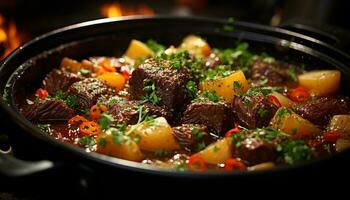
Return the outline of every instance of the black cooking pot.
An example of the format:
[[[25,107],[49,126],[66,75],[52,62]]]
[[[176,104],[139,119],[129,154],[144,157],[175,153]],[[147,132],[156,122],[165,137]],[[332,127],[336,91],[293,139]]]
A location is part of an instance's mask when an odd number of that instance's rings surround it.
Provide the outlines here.
[[[2,112],[11,120],[6,124],[2,124],[1,128],[10,127],[10,136],[16,154],[27,159],[42,161],[22,161],[11,156],[0,153],[0,176],[9,180],[20,180],[24,177],[40,177],[47,173],[57,178],[70,176],[84,178],[85,184],[101,183],[107,177],[115,177],[119,180],[124,178],[133,179],[146,183],[150,180],[167,180],[167,182],[184,184],[197,182],[205,180],[228,182],[232,184],[244,181],[262,177],[276,178],[288,176],[290,178],[301,176],[311,177],[320,174],[334,176],[334,173],[341,174],[349,165],[350,151],[345,151],[334,156],[314,160],[290,166],[282,166],[266,171],[249,172],[245,171],[235,171],[227,173],[210,172],[200,173],[182,172],[157,169],[146,165],[94,153],[87,153],[82,149],[64,143],[42,134],[38,128],[23,117],[19,112],[17,106],[25,101],[26,95],[31,94],[40,86],[40,82],[51,69],[58,67],[62,58],[67,56],[78,60],[91,56],[111,56],[122,55],[131,39],[135,38],[141,40],[152,38],[166,45],[179,44],[184,36],[192,33],[201,35],[214,47],[224,48],[233,46],[237,40],[248,42],[253,52],[267,52],[278,59],[297,64],[304,63],[308,69],[327,69],[336,68],[342,72],[342,93],[349,96],[350,70],[347,66],[350,62],[350,57],[341,51],[317,39],[283,29],[242,22],[228,22],[224,20],[192,17],[188,18],[170,17],[161,17],[132,17],[113,19],[106,19],[82,23],[57,30],[36,38],[16,50],[2,62],[0,69],[0,95],[5,97],[0,100]],[[226,31],[222,28],[227,25],[232,26],[234,30]]]

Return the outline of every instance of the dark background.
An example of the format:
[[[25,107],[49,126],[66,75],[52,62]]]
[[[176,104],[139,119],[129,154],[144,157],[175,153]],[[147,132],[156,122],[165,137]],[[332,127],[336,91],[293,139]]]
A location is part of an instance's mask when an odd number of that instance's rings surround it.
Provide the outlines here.
[[[164,0],[120,0],[116,1],[98,0],[86,0],[82,1],[62,0],[58,1],[40,0],[0,0],[0,14],[6,18],[7,22],[12,21],[17,25],[18,31],[21,36],[21,43],[25,42],[34,37],[54,29],[76,23],[105,17],[101,12],[101,7],[106,4],[118,3],[123,11],[121,14],[126,15],[143,14],[142,7],[152,10],[154,14],[166,14],[186,16],[195,15],[222,18],[234,17],[236,20],[240,20],[270,25],[287,27],[304,33],[308,33],[316,28],[321,37],[327,36],[335,41],[335,37],[342,41],[348,40],[348,36],[347,31],[350,31],[349,15],[350,5],[346,0],[251,0],[244,1],[240,0]],[[302,29],[294,27],[300,24],[306,25]]]

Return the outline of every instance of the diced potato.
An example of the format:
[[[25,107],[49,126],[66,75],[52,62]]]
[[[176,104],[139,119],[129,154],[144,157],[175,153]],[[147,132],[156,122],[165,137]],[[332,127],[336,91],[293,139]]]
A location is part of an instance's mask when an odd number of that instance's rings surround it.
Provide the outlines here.
[[[144,122],[140,125],[136,125],[137,127],[133,134],[140,136],[140,140],[139,145],[142,150],[152,151],[153,152],[161,149],[170,151],[179,149],[180,148],[173,135],[173,132],[171,127],[168,123],[164,117],[159,117],[154,120],[155,121],[150,123],[148,122]]]
[[[139,161],[143,160],[144,156],[141,151],[138,145],[133,141],[129,139],[125,136],[127,141],[124,142],[120,144],[115,143],[111,134],[101,134],[101,135],[97,137],[97,152],[108,155],[132,161]]]
[[[124,76],[116,72],[107,72],[103,74],[98,76],[98,78],[104,80],[109,86],[114,88],[118,90],[118,91],[123,89],[125,84],[125,80]]]
[[[244,73],[240,70],[239,70],[226,77],[217,79],[215,80],[210,80],[201,82],[199,86],[200,90],[204,91],[205,90],[211,91],[215,91],[217,95],[223,97],[226,102],[231,102],[233,99],[235,94],[239,94],[245,92],[249,89],[249,84],[245,77]]]
[[[154,53],[147,45],[140,41],[133,39],[130,43],[128,48],[125,54],[128,57],[134,59],[142,58],[146,58],[154,56]]]
[[[208,43],[200,37],[195,35],[190,35],[186,37],[185,37],[182,43],[179,48],[187,50],[189,53],[197,57],[205,57],[210,55],[211,49]]]
[[[336,70],[319,70],[315,71],[312,71],[302,74],[298,76],[299,82],[300,85],[305,87],[309,89],[313,93],[317,96],[323,96],[335,93],[339,90],[341,75],[340,71]]]
[[[350,115],[337,115],[333,116],[329,123],[328,127],[327,128],[328,131],[332,131],[340,133],[343,138],[347,138],[350,139]]]
[[[289,109],[285,107],[281,107],[277,111],[275,115],[271,121],[271,125],[273,129],[274,128],[291,135],[296,135],[303,136],[307,135],[314,136],[321,133],[321,132],[322,131],[309,121],[303,118]]]
[[[79,62],[75,60],[71,59],[67,57],[64,57],[61,62],[60,67],[60,68],[73,73],[77,73],[78,72],[82,69],[84,69],[92,71],[94,70],[94,66],[93,63],[87,60],[83,60],[82,62]]]
[[[225,138],[220,140],[219,140],[214,143],[213,143],[208,146],[203,150],[197,153],[199,156],[203,158],[206,163],[213,164],[217,164],[224,163],[227,159],[231,158],[232,146],[230,138]]]
[[[350,148],[350,140],[344,139],[338,139],[336,142],[335,146],[336,150],[336,151],[340,152]]]
[[[275,164],[272,162],[266,162],[262,163],[252,166],[247,169],[250,171],[254,171],[267,170],[275,167]]]
[[[291,108],[292,107],[296,104],[295,103],[287,97],[277,92],[274,92],[270,94],[274,96],[279,100],[279,101],[283,107]]]

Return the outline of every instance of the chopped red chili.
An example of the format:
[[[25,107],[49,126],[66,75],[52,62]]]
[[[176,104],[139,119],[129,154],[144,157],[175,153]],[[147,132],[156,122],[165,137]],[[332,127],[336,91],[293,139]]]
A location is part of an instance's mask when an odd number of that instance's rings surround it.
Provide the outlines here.
[[[98,120],[101,116],[103,112],[107,112],[108,110],[108,108],[104,105],[95,105],[90,108],[90,113],[89,115],[91,120]]]
[[[309,93],[308,89],[304,88],[306,87],[299,86],[299,87],[293,89],[288,93],[288,97],[292,100],[296,102],[303,102],[307,101],[310,97],[310,93]]]
[[[326,132],[328,133],[324,133],[323,136],[324,140],[328,142],[335,142],[340,138],[340,134],[336,132]]]
[[[101,131],[100,127],[96,122],[92,121],[85,121],[87,122],[82,122],[79,127],[80,134],[84,136],[98,135]]]
[[[246,165],[242,162],[236,159],[232,158],[228,159],[224,164],[224,169],[229,170],[233,170],[238,169],[243,170],[241,169],[246,169]]]
[[[279,107],[283,106],[282,105],[278,99],[278,98],[272,95],[269,95],[268,97],[270,101],[274,104]]]
[[[84,117],[79,115],[77,115],[73,117],[68,121],[68,124],[73,125],[79,123],[85,122],[89,121]]]
[[[36,91],[36,95],[39,99],[44,100],[46,99],[49,94],[47,90],[40,88]]]
[[[239,129],[238,124],[236,121],[234,124],[235,128],[232,129],[226,132],[225,136],[227,137],[231,137],[231,135],[235,133],[239,133],[240,131],[240,127]]]
[[[188,168],[193,171],[197,172],[201,172],[206,170],[207,168],[207,167],[203,158],[198,155],[192,155],[189,159]]]

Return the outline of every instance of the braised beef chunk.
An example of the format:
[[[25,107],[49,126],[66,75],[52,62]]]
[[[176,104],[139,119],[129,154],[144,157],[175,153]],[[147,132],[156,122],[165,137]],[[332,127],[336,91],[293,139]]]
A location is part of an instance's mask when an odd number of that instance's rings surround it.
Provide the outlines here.
[[[141,105],[139,101],[132,100],[130,101],[123,99],[120,98],[116,103],[110,105],[109,107],[109,111],[112,116],[117,120],[117,123],[122,124],[136,124],[138,120],[139,114],[139,109]],[[144,102],[142,110],[143,109],[147,111],[149,115],[153,115],[159,117],[165,117],[169,123],[173,120],[173,115],[169,112],[163,108],[159,106],[156,106],[150,103],[145,103]]]
[[[275,104],[274,104],[266,97],[262,95],[255,96],[245,96],[235,97],[233,101],[233,107],[232,105],[234,115],[239,124],[240,125],[250,129],[257,128],[266,127],[274,115],[278,108]]]
[[[251,70],[252,76],[252,80],[254,85],[276,86],[280,86],[284,84],[293,85],[297,83],[297,74],[300,70],[295,66],[287,64],[280,62],[275,62],[269,63],[264,61],[260,59],[257,59],[252,65]]]
[[[73,117],[75,113],[75,111],[67,106],[63,101],[57,100],[44,100],[46,101],[35,102],[34,104],[30,105],[23,110],[23,115],[29,120],[33,122],[44,123],[42,122],[61,121],[67,120]]]
[[[75,74],[57,69],[53,69],[49,74],[48,73],[42,83],[42,88],[48,91],[50,95],[54,95],[56,92],[61,91],[66,91],[69,87],[71,85],[74,83],[79,81],[83,79]]]
[[[191,124],[182,124],[181,126],[177,126],[172,128],[173,132],[173,134],[176,140],[180,145],[182,149],[187,151],[190,152],[196,152],[202,149],[202,144],[207,145],[214,141],[213,140],[209,134],[207,132],[207,128],[205,125]]]
[[[314,100],[312,100],[304,104],[300,105],[295,108],[295,112],[303,117],[303,118],[308,120],[315,124],[319,125],[324,126],[328,123],[330,119],[333,115],[350,114],[350,99],[346,97],[337,96],[333,96],[331,97],[321,97]]]
[[[177,70],[170,67],[168,62],[164,61],[158,62],[154,60],[150,60],[145,63],[141,65],[133,71],[129,84],[130,86],[129,91],[132,99],[141,100],[139,99],[144,99],[154,91],[159,101],[159,105],[163,106],[167,109],[172,110],[178,110],[185,105],[188,100],[186,88],[186,84],[191,78],[190,74],[184,68]],[[145,91],[145,86],[151,86],[153,83],[155,87],[153,91]],[[152,102],[157,104],[157,100]]]
[[[88,78],[81,81],[73,83],[69,88],[68,93],[71,95],[75,96],[78,102],[78,106],[80,111],[84,112],[87,108],[88,109],[96,103],[98,99],[101,95],[107,96],[115,94],[115,91],[100,80],[96,78]]]
[[[219,102],[217,103],[211,102],[195,102],[187,106],[187,108],[182,117],[181,122],[185,124],[204,124],[208,127],[209,131],[211,131],[217,134],[222,135],[233,126],[234,122],[232,112],[230,107],[224,103]]]
[[[262,139],[250,137],[245,138],[236,149],[235,147],[233,152],[234,156],[242,159],[252,165],[275,160],[277,156],[277,152],[276,152],[274,144],[264,141]]]

